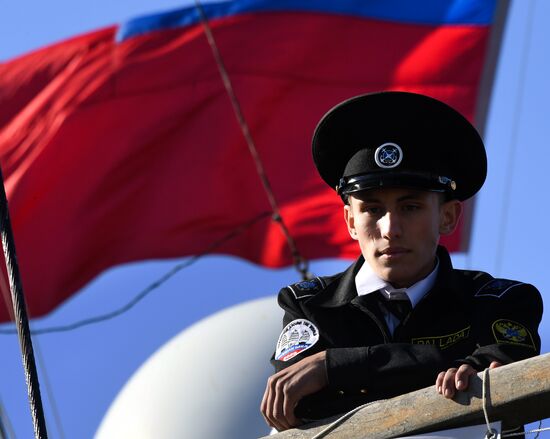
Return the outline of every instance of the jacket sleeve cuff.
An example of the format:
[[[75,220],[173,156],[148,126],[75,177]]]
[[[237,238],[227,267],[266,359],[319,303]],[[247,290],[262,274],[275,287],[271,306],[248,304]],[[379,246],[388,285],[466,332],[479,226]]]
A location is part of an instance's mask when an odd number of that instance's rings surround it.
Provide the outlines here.
[[[366,364],[367,362],[369,347],[357,347],[355,348],[337,348],[327,349],[326,354],[326,362],[328,383],[330,388],[340,390],[355,389],[367,386],[368,376]]]

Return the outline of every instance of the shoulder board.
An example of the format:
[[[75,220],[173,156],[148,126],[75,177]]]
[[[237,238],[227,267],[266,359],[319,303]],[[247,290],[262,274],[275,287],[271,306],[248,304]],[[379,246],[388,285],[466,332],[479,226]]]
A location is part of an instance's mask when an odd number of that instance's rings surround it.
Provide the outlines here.
[[[505,294],[512,288],[519,285],[523,285],[523,283],[516,281],[504,279],[493,279],[481,287],[479,291],[475,295],[476,297],[485,296],[491,296],[499,298]]]
[[[326,287],[324,280],[320,277],[316,277],[311,279],[310,279],[296,283],[297,284],[289,285],[287,288],[292,292],[296,299],[301,299],[313,296]]]

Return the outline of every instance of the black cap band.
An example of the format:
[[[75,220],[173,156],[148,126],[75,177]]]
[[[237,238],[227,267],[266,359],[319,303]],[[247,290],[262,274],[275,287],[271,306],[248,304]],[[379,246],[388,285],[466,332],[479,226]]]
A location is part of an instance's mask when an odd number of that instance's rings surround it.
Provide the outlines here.
[[[446,192],[452,197],[453,193],[456,189],[456,182],[449,177],[433,175],[419,172],[402,172],[393,174],[383,173],[372,173],[341,178],[336,190],[345,202],[347,197],[351,193],[372,189],[384,187],[414,187],[419,189],[440,192]]]

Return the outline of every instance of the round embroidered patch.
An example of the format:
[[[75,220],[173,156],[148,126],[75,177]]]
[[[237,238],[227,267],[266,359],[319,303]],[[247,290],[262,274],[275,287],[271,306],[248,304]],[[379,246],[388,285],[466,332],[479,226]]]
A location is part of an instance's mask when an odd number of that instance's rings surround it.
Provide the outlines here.
[[[494,322],[492,326],[494,336],[498,344],[499,343],[504,343],[526,345],[535,348],[535,346],[531,335],[528,329],[521,324],[510,320],[501,319]]]
[[[287,361],[302,352],[313,346],[319,339],[319,332],[316,326],[310,321],[303,319],[297,319],[289,323],[283,330],[277,342],[275,359],[281,361]]]

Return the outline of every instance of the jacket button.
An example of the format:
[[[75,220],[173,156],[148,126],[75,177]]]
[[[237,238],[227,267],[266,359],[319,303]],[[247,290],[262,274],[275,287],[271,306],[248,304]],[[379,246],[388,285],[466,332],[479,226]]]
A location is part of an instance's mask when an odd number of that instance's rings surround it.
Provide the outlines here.
[[[342,396],[343,394],[344,396],[344,391],[342,390],[338,390],[338,392],[337,393]]]
[[[362,389],[359,391],[363,394],[366,394],[367,393],[367,389]]]

